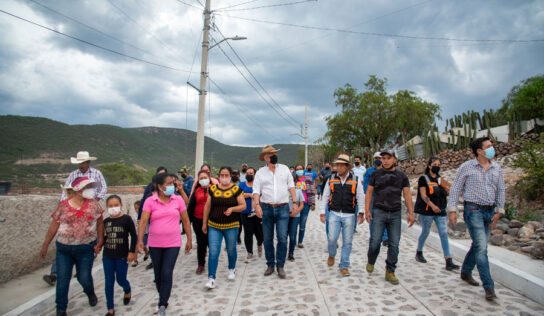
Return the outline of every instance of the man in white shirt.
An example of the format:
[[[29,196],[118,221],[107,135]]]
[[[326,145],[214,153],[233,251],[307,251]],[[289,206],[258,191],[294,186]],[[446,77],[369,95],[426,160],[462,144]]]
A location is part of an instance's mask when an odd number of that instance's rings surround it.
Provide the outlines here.
[[[101,172],[97,169],[90,167],[90,162],[97,159],[96,157],[91,157],[87,151],[82,151],[77,153],[76,157],[71,157],[71,163],[79,165],[77,169],[71,172],[65,183],[65,187],[71,184],[76,178],[81,177],[87,177],[95,182],[94,189],[95,193],[93,197],[98,200],[104,200],[107,191],[107,187],[106,182]],[[60,199],[63,200],[67,198],[64,190]]]
[[[338,248],[337,243],[341,232],[342,234],[342,245],[341,260],[339,265],[340,273],[344,276],[349,276],[350,273],[348,269],[350,264],[349,257],[351,252],[354,229],[354,222],[358,221],[360,225],[364,219],[364,215],[362,212],[356,215],[356,207],[362,208],[364,204],[364,189],[359,180],[353,173],[349,172],[351,165],[348,155],[340,154],[334,163],[337,169],[337,175],[333,175],[326,181],[323,192],[320,220],[325,224],[327,219],[325,211],[328,205],[330,213],[328,220],[329,230],[327,235],[329,256],[327,262],[328,266],[333,267],[335,260],[335,256]]]
[[[279,150],[269,145],[265,145],[259,157],[260,161],[266,161],[266,166],[259,169],[255,176],[253,187],[253,200],[255,205],[256,215],[262,219],[265,254],[267,262],[267,268],[264,274],[266,276],[270,275],[274,272],[274,268],[277,268],[278,276],[283,280],[286,276],[284,269],[284,265],[287,253],[287,239],[289,215],[289,193],[295,205],[298,201],[296,196],[293,177],[288,167],[282,164],[278,164],[278,158],[277,153]],[[274,225],[276,229],[277,245],[277,250],[274,246]]]

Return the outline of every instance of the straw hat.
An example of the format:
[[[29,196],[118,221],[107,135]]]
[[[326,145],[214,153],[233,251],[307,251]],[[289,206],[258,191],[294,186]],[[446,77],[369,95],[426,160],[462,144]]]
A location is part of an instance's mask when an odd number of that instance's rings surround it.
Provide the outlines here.
[[[351,164],[349,156],[345,154],[340,154],[337,158],[333,163],[334,164],[342,163],[343,164],[347,164],[348,166],[348,168],[352,168],[352,164]]]
[[[262,161],[264,161],[264,156],[267,154],[272,153],[276,153],[280,150],[279,149],[275,149],[274,147],[270,145],[267,145],[263,147],[262,151],[259,156],[259,160]]]
[[[89,152],[85,151],[81,151],[77,153],[76,157],[71,157],[71,163],[74,164],[79,164],[84,162],[93,160],[97,160],[97,158],[95,157],[90,157]]]

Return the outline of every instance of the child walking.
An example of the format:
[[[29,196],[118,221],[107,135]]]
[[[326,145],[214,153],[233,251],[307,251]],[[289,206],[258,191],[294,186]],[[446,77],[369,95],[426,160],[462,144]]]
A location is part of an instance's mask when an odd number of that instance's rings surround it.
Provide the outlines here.
[[[137,236],[135,227],[132,218],[128,215],[122,214],[121,210],[122,204],[121,198],[116,195],[112,195],[107,198],[106,203],[109,217],[104,220],[105,233],[103,257],[103,268],[105,276],[105,292],[108,312],[105,316],[111,316],[115,315],[114,302],[114,288],[115,280],[124,289],[123,305],[128,305],[131,298],[131,288],[127,278],[128,262],[135,260],[135,249],[137,241]],[[130,248],[129,245],[129,234],[130,236]]]

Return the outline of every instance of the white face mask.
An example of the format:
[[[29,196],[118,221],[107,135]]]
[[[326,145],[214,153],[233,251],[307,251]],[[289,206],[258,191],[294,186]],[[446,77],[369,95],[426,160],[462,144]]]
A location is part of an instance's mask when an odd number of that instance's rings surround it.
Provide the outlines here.
[[[111,207],[113,208],[108,208],[108,212],[110,216],[116,216],[120,214],[121,212],[121,207]]]
[[[81,194],[82,194],[83,198],[87,199],[91,199],[94,198],[94,189],[90,188],[86,188],[88,189],[84,189]]]
[[[225,177],[221,177],[220,180],[221,184],[226,185],[227,185],[231,182],[231,178]]]
[[[208,179],[201,179],[200,181],[199,179],[199,184],[204,187],[208,186],[210,182],[210,180]]]

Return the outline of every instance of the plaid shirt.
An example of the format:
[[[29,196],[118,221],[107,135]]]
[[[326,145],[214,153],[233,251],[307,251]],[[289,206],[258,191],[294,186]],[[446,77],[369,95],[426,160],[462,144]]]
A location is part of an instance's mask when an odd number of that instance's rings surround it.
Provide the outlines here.
[[[107,191],[107,187],[106,182],[102,174],[99,170],[90,167],[84,175],[78,168],[72,172],[71,172],[68,178],[65,183],[65,187],[66,186],[70,185],[76,178],[85,176],[92,180],[96,182],[94,186],[95,192],[94,198],[104,199]],[[61,201],[67,198],[64,189],[61,197]]]
[[[502,209],[505,203],[505,187],[502,170],[498,164],[493,161],[486,171],[475,158],[462,164],[457,173],[456,178],[450,189],[450,198],[448,203],[448,207],[456,207],[461,193],[462,193],[464,201],[482,205],[495,206]]]

